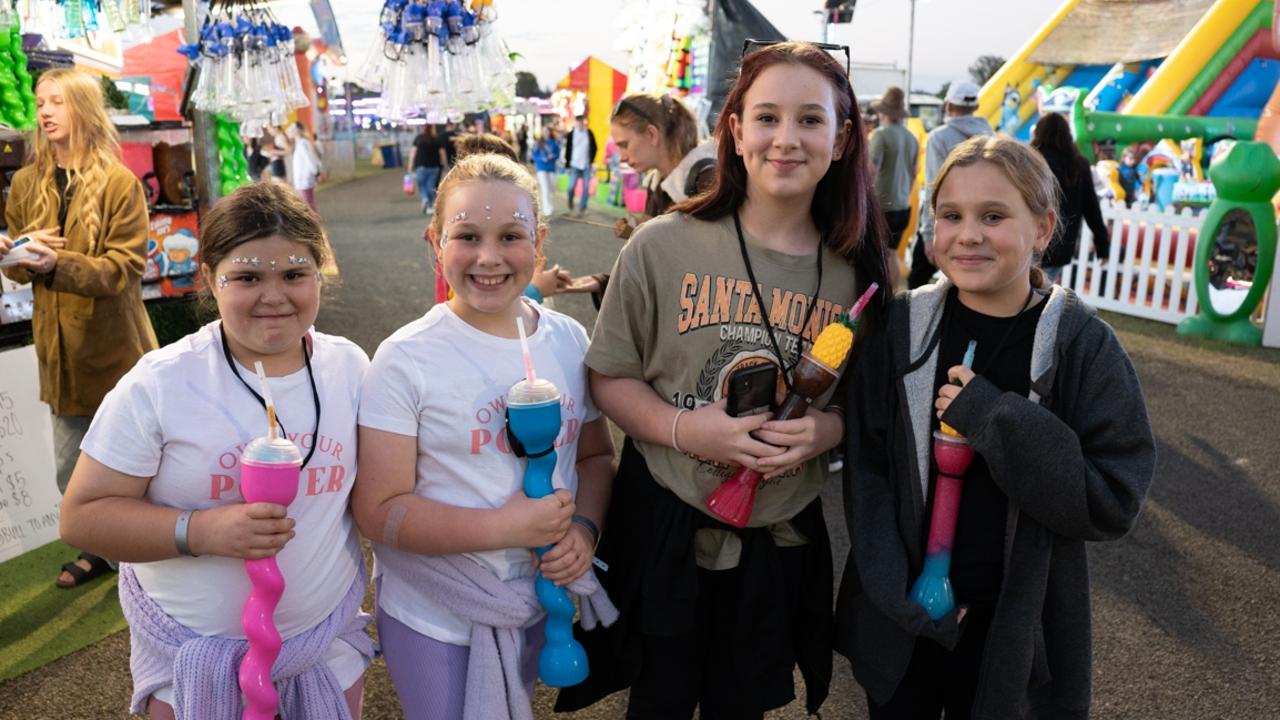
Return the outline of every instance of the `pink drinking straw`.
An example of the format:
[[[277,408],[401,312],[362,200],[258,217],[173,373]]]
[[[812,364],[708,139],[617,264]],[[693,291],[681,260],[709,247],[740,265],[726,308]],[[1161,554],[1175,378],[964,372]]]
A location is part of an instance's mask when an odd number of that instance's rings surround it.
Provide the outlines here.
[[[518,317],[516,321],[519,337],[521,344],[527,382],[532,386],[536,380],[536,376],[533,365],[525,328],[522,316]]]

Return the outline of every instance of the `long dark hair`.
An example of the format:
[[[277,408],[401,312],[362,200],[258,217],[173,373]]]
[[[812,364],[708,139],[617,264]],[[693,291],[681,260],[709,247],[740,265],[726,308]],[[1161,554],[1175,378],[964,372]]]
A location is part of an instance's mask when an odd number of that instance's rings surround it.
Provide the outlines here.
[[[1082,165],[1087,163],[1076,146],[1068,123],[1064,116],[1058,113],[1048,113],[1037,121],[1033,131],[1031,144],[1062,176],[1064,187],[1073,186]]]
[[[893,293],[888,261],[887,232],[872,183],[866,138],[856,98],[845,69],[825,51],[810,43],[792,41],[770,45],[746,55],[742,60],[738,76],[727,97],[714,131],[718,145],[715,183],[711,190],[677,206],[674,210],[708,221],[718,220],[738,210],[747,195],[747,172],[743,159],[734,152],[735,145],[729,121],[730,116],[742,117],[745,94],[762,72],[773,65],[786,63],[809,67],[828,79],[835,91],[836,119],[838,128],[848,119],[853,124],[842,147],[836,148],[838,156],[818,184],[810,208],[811,216],[829,248],[847,259],[856,269],[859,294],[872,282],[878,282],[881,288],[874,301],[866,307],[863,320],[871,327],[878,327]]]

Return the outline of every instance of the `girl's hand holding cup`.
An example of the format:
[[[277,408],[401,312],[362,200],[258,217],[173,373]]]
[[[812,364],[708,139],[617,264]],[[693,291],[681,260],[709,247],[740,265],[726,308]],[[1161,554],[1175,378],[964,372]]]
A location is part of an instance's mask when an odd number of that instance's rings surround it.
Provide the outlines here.
[[[798,466],[838,445],[842,438],[844,425],[838,415],[810,407],[804,417],[791,420],[771,420],[763,425],[754,435],[760,441],[783,448],[785,452],[760,460],[761,472],[765,473],[765,480],[789,473]]]
[[[771,419],[766,413],[736,418],[726,414],[727,398],[716,402],[682,414],[677,423],[675,435],[677,449],[706,459],[763,472],[769,469],[760,465],[760,459],[777,456],[786,450],[757,439],[752,435]]]
[[[970,368],[958,364],[948,370],[948,377],[951,382],[943,385],[939,390],[938,396],[935,402],[936,416],[941,418],[950,405],[976,375]]]
[[[523,492],[516,492],[499,510],[502,531],[508,536],[499,544],[503,547],[524,548],[536,548],[560,542],[569,530],[576,507],[571,495],[567,490],[557,489],[553,494],[535,499],[527,497]]]
[[[572,523],[566,535],[544,554],[540,562],[535,558],[535,567],[540,570],[547,579],[559,586],[568,585],[586,573],[594,556],[593,539],[589,530],[576,523]]]
[[[295,534],[295,521],[287,516],[287,507],[274,503],[236,503],[198,511],[190,517],[189,542],[191,551],[195,556],[210,555],[248,559],[259,559],[275,556]]]

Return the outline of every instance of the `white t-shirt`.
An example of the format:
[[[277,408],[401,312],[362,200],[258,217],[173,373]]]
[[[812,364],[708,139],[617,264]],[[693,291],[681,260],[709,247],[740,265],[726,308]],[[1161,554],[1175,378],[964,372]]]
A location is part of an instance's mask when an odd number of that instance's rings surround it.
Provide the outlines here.
[[[594,159],[590,155],[590,138],[588,129],[575,127],[573,137],[572,145],[569,150],[570,157],[569,162],[570,166],[576,169],[583,170],[589,168]]]
[[[198,510],[244,501],[237,489],[241,451],[248,442],[265,432],[265,410],[228,368],[222,347],[220,323],[215,321],[177,342],[146,354],[104,399],[81,446],[92,458],[121,473],[150,479],[145,498],[155,505]],[[360,383],[369,359],[362,350],[346,339],[314,332],[312,363],[322,416],[317,440],[313,394],[306,369],[268,380],[279,417],[305,457],[315,442],[316,452],[300,474],[298,495],[287,512],[296,522],[296,535],[276,557],[287,586],[274,616],[281,636],[287,640],[317,625],[337,607],[357,575],[363,556],[347,501],[356,475],[356,421]],[[242,639],[241,610],[251,588],[241,559],[205,555],[134,564],[139,584],[168,615],[201,635]],[[257,389],[254,369],[237,366],[242,377]]]
[[[495,337],[470,326],[441,302],[424,316],[401,328],[380,345],[365,379],[358,418],[361,426],[418,438],[415,494],[450,505],[469,508],[498,508],[523,488],[525,461],[512,455],[505,437],[505,399],[510,386],[525,376],[519,340]],[[584,358],[589,342],[584,328],[572,318],[524,300],[541,314],[537,329],[528,338],[537,375],[554,383],[561,393],[562,429],[556,441],[557,461],[552,484],[576,494],[576,448],[583,425],[600,416],[589,396]],[[417,632],[454,645],[469,645],[470,623],[448,611],[406,580],[378,567],[381,584],[378,600],[381,609]],[[514,548],[465,554],[503,579],[533,575],[528,549]]]
[[[294,141],[294,148],[291,159],[291,173],[293,183],[296,189],[301,190],[313,189],[316,185],[316,180],[320,170],[320,165],[313,146],[309,139],[299,136]]]

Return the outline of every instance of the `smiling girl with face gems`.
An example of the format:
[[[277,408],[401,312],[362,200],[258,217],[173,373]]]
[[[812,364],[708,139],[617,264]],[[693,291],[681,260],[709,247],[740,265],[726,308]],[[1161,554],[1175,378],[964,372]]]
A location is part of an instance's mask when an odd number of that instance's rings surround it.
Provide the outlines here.
[[[535,180],[517,161],[493,153],[463,156],[441,182],[428,235],[454,295],[381,343],[365,381],[360,412],[360,483],[353,499],[360,530],[373,542],[378,568],[377,623],[383,652],[406,718],[410,720],[449,720],[465,717],[529,717],[538,652],[543,642],[543,616],[530,582],[536,570],[592,602],[606,602],[589,571],[609,494],[613,447],[606,421],[592,403],[582,360],[587,344],[586,331],[575,321],[523,296],[543,249],[547,228],[541,221]],[[503,424],[507,391],[525,373],[516,319],[523,320],[535,369],[561,391],[562,428],[555,444],[554,494],[530,500],[522,490],[525,461],[513,453]],[[537,564],[529,548],[552,545]]]
[[[134,690],[130,711],[158,718],[239,718],[242,706],[234,670],[246,647],[240,613],[251,587],[242,560],[275,556],[287,585],[274,617],[284,644],[273,675],[285,717],[359,718],[363,674],[374,653],[366,615],[359,613],[368,579],[348,501],[356,476],[356,417],[360,379],[369,361],[362,350],[345,339],[315,332],[326,243],[319,218],[289,187],[268,181],[245,186],[215,204],[204,220],[200,241],[203,282],[221,317],[190,335],[143,357],[106,398],[85,439],[82,454],[62,506],[61,531],[65,540],[121,560],[120,597],[130,628]],[[242,447],[264,433],[266,416],[254,367],[260,361],[268,378],[281,430],[305,455],[297,498],[288,508],[272,503],[245,503],[238,488]]]
[[[838,649],[851,659],[854,675],[868,692],[871,720],[997,718],[1087,718],[1090,698],[1090,599],[1085,542],[1118,538],[1133,526],[1153,476],[1154,443],[1137,375],[1111,329],[1069,289],[1046,284],[1035,262],[1056,232],[1057,187],[1051,169],[1036,151],[1007,138],[978,136],[956,147],[942,167],[934,184],[935,258],[947,280],[912,291],[891,308],[887,330],[867,343],[853,384],[849,455],[853,462],[844,482],[852,548],[837,602]],[[934,620],[908,596],[924,565],[936,479],[932,430],[961,433],[977,455],[964,473],[949,558],[955,607]],[[970,341],[977,341],[970,368],[960,362]],[[937,553],[930,533],[928,553]]]
[[[734,370],[768,363],[788,374],[803,351],[872,281],[886,286],[887,253],[868,171],[866,143],[845,69],[825,52],[807,43],[781,43],[748,54],[717,125],[717,178],[712,190],[639,227],[616,264],[587,357],[596,402],[627,434],[600,555],[611,567],[604,580],[623,617],[613,629],[586,634],[593,668],[586,685],[561,691],[561,709],[575,709],[629,685],[629,717],[690,718],[755,718],[794,699],[793,668],[804,673],[810,711],[817,710],[826,694],[831,672],[830,546],[817,495],[828,477],[823,454],[843,438],[842,411],[827,404],[835,391],[817,400],[805,418],[772,422],[767,415],[734,418],[726,414],[725,389]],[[714,520],[704,509],[704,498],[740,465],[765,473],[747,529],[737,530]],[[862,327],[875,327],[883,307],[883,300],[871,306]]]

